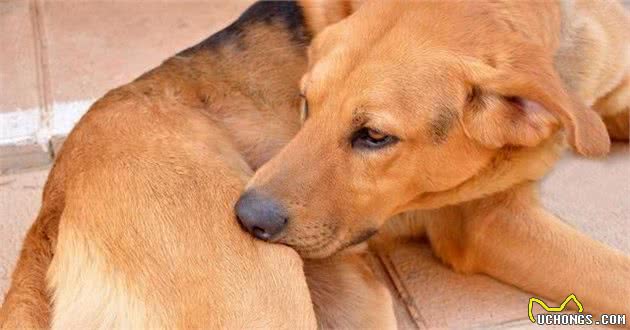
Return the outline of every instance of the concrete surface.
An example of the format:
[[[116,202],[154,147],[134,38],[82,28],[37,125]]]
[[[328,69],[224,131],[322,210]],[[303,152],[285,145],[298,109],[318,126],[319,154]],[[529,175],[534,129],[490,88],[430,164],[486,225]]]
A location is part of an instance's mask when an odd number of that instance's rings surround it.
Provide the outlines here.
[[[43,186],[50,168],[46,168],[34,170],[29,172],[0,176],[0,289],[0,295],[4,300],[4,295],[8,288],[10,276],[12,272],[26,232],[34,220],[39,210],[41,203]]]
[[[543,202],[555,213],[592,237],[630,254],[630,150],[626,144],[614,145],[612,154],[606,160],[586,160],[568,154],[545,180],[542,186]],[[465,327],[527,327],[531,325],[527,319],[527,302],[530,295],[483,275],[466,276],[454,273],[438,262],[431,254],[426,246],[399,251],[400,254],[411,253],[424,261],[415,265],[423,266],[413,273],[421,287],[423,301],[417,304],[421,314],[430,326],[458,328]],[[36,215],[40,204],[41,192],[48,168],[0,177],[0,275],[0,295],[4,295],[8,285],[8,279],[17,257],[23,236]]]

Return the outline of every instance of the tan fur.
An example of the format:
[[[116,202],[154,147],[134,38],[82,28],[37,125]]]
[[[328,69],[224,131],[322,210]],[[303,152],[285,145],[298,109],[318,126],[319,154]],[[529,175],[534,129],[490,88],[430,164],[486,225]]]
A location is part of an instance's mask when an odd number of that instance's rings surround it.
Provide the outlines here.
[[[299,2],[303,9],[306,22],[312,32],[318,33],[329,25],[336,23],[349,15],[357,9],[360,5],[360,1],[343,0],[337,1],[315,0],[307,0]]]
[[[310,47],[308,70],[301,83],[309,113],[298,135],[276,156],[258,170],[247,186],[283,205],[291,216],[286,229],[273,240],[293,247],[305,257],[325,257],[363,238],[363,233],[377,229],[388,219],[405,211],[422,210],[402,217],[407,221],[387,230],[392,236],[415,233],[428,235],[438,256],[461,272],[482,272],[542,296],[560,300],[574,292],[591,311],[630,314],[630,287],[621,279],[630,278],[630,258],[579,233],[544,210],[538,203],[535,182],[551,169],[565,143],[582,156],[601,156],[608,152],[610,143],[606,128],[615,136],[629,136],[626,125],[629,101],[627,97],[630,56],[630,21],[621,4],[573,1],[539,2],[500,1],[452,2],[367,1],[353,14],[320,31]],[[352,146],[357,133],[368,128],[378,137],[395,136],[398,141],[375,151]],[[346,12],[335,6],[321,6],[320,11],[333,10],[323,18],[307,17],[308,22],[322,22]],[[322,15],[317,9],[309,14]]]
[[[610,135],[611,139],[615,140],[628,142],[630,137],[629,133],[630,131],[630,121],[629,117],[630,109],[630,75],[627,75],[619,85],[605,96],[601,98],[594,104],[593,108],[602,114],[604,122]]]
[[[312,298],[315,303],[315,311],[318,316],[319,327],[323,329],[396,329],[396,320],[393,311],[392,297],[389,292],[382,284],[375,280],[372,271],[367,262],[365,244],[324,259],[313,259],[305,261],[305,273],[309,287],[317,289],[312,290]]]
[[[227,41],[220,48],[189,51],[172,58],[132,83],[111,91],[95,104],[81,120],[65,142],[46,183],[41,211],[26,239],[10,289],[0,312],[0,328],[237,328],[314,328],[317,322],[329,326],[391,325],[393,314],[390,297],[361,260],[353,256],[320,262],[308,268],[315,299],[311,299],[300,257],[289,248],[260,242],[245,234],[232,214],[233,204],[253,171],[281,148],[298,129],[298,80],[306,65],[304,47],[294,43],[286,30],[276,24],[250,24],[242,34],[241,45]],[[315,292],[320,282],[324,290],[349,290],[357,296],[339,297]],[[333,301],[354,307],[344,319],[331,309]],[[365,297],[373,297],[374,301],[361,301]]]

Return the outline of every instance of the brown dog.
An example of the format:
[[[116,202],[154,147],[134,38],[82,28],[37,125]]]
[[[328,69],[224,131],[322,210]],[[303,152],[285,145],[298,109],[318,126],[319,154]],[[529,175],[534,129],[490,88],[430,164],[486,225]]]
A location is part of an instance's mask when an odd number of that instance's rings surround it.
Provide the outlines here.
[[[313,289],[313,307],[299,256],[291,249],[254,240],[242,230],[232,213],[233,205],[253,171],[281,148],[299,128],[299,78],[306,69],[306,43],[310,40],[300,7],[294,3],[269,2],[254,5],[235,23],[196,46],[181,53],[131,83],[114,90],[95,103],[66,140],[46,183],[41,211],[28,234],[10,288],[0,312],[0,328],[190,328],[315,328],[315,310],[321,326],[383,328],[395,323],[389,293],[374,280],[366,262],[356,255],[342,255],[308,264],[308,283]],[[351,311],[340,318],[339,311]],[[340,297],[328,292],[344,293]]]
[[[356,9],[349,3],[306,2],[306,18],[313,30],[320,31],[310,47],[308,72],[302,79],[304,125],[300,132],[279,154],[257,171],[235,208],[241,222],[258,238],[289,245],[306,257],[323,257],[368,238],[390,217],[411,210],[432,210],[411,224],[412,230],[427,235],[437,255],[460,272],[481,272],[540,295],[559,300],[574,292],[588,308],[600,312],[630,314],[630,258],[581,234],[543,209],[537,199],[536,182],[553,166],[566,139],[576,152],[589,157],[607,154],[610,142],[605,126],[595,109],[609,122],[616,136],[628,138],[627,120],[630,102],[630,20],[619,3],[497,1],[393,2],[389,1],[365,3],[353,14],[342,20]]]

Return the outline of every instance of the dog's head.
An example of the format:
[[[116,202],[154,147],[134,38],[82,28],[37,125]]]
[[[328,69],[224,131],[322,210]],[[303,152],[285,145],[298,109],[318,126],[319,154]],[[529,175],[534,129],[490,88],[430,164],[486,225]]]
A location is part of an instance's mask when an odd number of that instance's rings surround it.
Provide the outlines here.
[[[303,127],[294,139],[276,156],[256,173],[236,207],[240,221],[258,237],[291,245],[305,257],[322,257],[367,238],[390,216],[410,209],[422,208],[423,197],[452,190],[473,178],[490,165],[499,151],[508,148],[535,148],[548,139],[561,127],[566,130],[568,141],[579,154],[598,155],[607,152],[609,144],[604,125],[595,113],[568,95],[552,65],[553,56],[537,45],[497,37],[496,27],[476,21],[462,22],[449,8],[423,3],[386,3],[368,4],[346,19],[327,28],[316,37],[309,52],[310,68],[302,80],[303,108]],[[475,28],[462,27],[466,22]],[[433,16],[441,20],[430,21]]]

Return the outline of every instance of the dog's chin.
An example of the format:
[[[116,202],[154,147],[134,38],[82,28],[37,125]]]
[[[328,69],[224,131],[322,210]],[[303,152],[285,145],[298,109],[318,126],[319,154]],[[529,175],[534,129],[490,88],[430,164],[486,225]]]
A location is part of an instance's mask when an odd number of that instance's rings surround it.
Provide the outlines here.
[[[378,231],[375,229],[369,229],[360,232],[349,239],[332,238],[326,243],[322,245],[320,244],[304,246],[295,245],[291,247],[297,251],[302,258],[311,259],[320,259],[329,257],[339,252],[363,243],[373,236]]]
[[[302,258],[311,259],[319,259],[326,258],[336,253],[343,248],[342,244],[338,240],[334,240],[322,246],[313,247],[311,246],[299,246],[297,245],[291,246]]]

